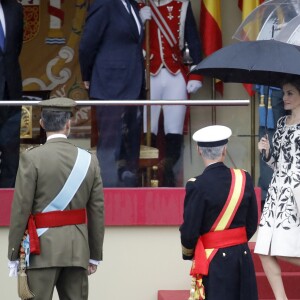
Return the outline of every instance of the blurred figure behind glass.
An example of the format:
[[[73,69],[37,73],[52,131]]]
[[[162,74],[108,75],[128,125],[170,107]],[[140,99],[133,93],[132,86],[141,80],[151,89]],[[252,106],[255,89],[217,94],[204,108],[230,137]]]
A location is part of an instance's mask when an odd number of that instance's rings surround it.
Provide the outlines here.
[[[106,100],[124,100],[145,99],[144,85],[145,73],[142,49],[143,35],[143,25],[136,2],[132,0],[95,0],[91,6],[87,17],[79,48],[79,59],[83,81],[91,99]],[[139,157],[142,114],[142,108],[138,106],[105,106],[101,105],[96,107],[96,116],[99,135],[97,147],[97,155],[101,165],[103,183],[104,187],[126,186],[133,187],[137,185],[137,173]]]
[[[3,31],[4,36],[3,40],[0,32],[0,45],[2,40],[3,44],[0,47],[0,100],[20,100],[22,95],[22,84],[21,71],[19,63],[19,56],[22,48],[23,38],[23,6],[15,0],[1,0],[0,7],[0,19]],[[19,159],[20,138],[21,106],[1,106],[0,111],[0,188],[9,188],[14,187]]]

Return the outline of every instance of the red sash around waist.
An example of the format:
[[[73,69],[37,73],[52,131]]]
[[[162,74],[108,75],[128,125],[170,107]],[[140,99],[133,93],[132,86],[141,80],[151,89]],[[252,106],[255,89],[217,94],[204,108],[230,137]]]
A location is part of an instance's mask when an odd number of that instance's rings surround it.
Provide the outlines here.
[[[205,234],[199,238],[197,244],[194,257],[195,261],[199,262],[191,271],[191,275],[201,274],[204,275],[208,275],[209,262],[206,255],[205,250],[208,249],[216,249],[228,247],[245,243],[247,242],[247,238],[246,231],[245,227],[238,227],[240,228],[229,229],[218,231],[210,232]]]
[[[35,254],[40,254],[40,248],[39,239],[37,233],[37,229],[40,228],[59,227],[69,225],[83,224],[86,223],[86,209],[75,209],[77,210],[54,211],[42,213],[38,213],[34,215],[31,214],[28,221],[28,233],[30,237],[30,253]]]
[[[246,231],[245,227],[240,227],[238,228],[230,229],[219,231],[210,232],[203,235],[201,238],[205,249],[219,248],[223,248],[232,246],[245,243],[247,242],[247,238]]]
[[[38,213],[34,215],[33,216],[35,223],[36,228],[40,228],[57,227],[69,225],[82,224],[86,222],[86,210],[84,209],[76,209],[76,210],[54,211],[43,213]]]

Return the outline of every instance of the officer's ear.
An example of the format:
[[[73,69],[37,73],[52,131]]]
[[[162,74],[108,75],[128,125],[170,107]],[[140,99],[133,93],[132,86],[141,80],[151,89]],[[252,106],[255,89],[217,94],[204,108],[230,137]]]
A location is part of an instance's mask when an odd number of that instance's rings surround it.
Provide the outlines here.
[[[71,119],[68,119],[66,123],[66,128],[69,130],[71,127]]]
[[[200,156],[202,156],[202,152],[200,147],[197,145],[197,151]]]
[[[227,146],[226,144],[223,148],[222,152],[222,156],[225,157],[227,152]]]
[[[44,129],[46,129],[44,127],[44,123],[42,119],[40,119],[39,122],[40,126]]]

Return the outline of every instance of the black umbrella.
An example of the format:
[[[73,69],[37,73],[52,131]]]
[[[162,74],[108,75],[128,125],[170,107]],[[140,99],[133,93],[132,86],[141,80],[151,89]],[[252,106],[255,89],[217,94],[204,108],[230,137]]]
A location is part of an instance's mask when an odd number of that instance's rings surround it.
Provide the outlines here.
[[[210,55],[197,65],[190,73],[199,74],[219,79],[224,82],[245,83],[256,84],[270,86],[281,87],[282,80],[287,75],[300,75],[300,47],[295,45],[289,44],[274,40],[257,40],[259,41],[240,42],[224,47]]]
[[[277,87],[281,87],[282,80],[288,75],[293,75],[300,76],[300,47],[274,40],[259,40],[257,41],[241,42],[230,45],[226,47],[222,48],[206,58],[193,69],[191,73],[199,74],[219,79],[224,82],[243,83],[255,84]],[[265,102],[265,131],[267,136],[268,128],[268,99]],[[269,95],[269,87],[266,94]]]

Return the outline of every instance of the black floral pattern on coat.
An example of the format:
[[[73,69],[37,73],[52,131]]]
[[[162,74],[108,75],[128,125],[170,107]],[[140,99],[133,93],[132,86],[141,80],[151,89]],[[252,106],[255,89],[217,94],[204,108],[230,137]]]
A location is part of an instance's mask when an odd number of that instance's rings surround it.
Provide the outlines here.
[[[271,164],[274,169],[273,176],[269,188],[261,219],[260,226],[266,226],[276,228],[280,227],[285,230],[300,226],[300,219],[294,191],[300,184],[300,124],[296,125],[286,125],[286,116],[279,119],[277,126],[277,129],[273,137],[273,147]]]

